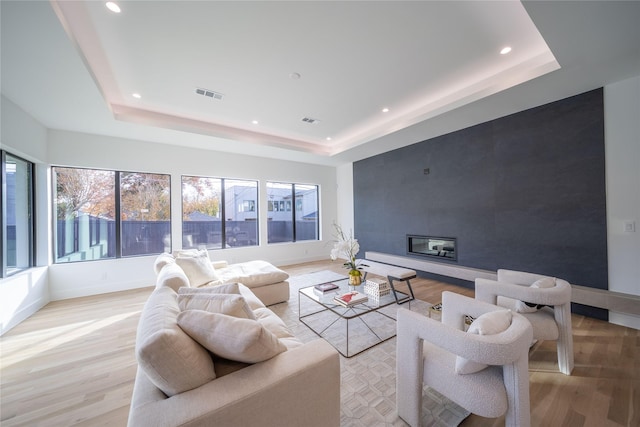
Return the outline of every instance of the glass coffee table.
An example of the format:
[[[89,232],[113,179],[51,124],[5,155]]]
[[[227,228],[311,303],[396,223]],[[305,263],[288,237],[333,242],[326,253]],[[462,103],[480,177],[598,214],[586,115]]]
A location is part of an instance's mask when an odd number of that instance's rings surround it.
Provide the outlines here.
[[[396,336],[396,328],[395,319],[397,308],[396,299],[391,293],[375,298],[370,295],[368,301],[349,307],[345,307],[334,301],[335,296],[354,290],[364,293],[364,284],[354,288],[348,285],[348,279],[344,279],[330,282],[339,286],[337,290],[321,293],[314,286],[304,287],[299,290],[298,301],[299,320],[319,336],[323,338],[336,348],[343,357],[350,358]],[[398,298],[408,297],[409,295],[396,291]]]

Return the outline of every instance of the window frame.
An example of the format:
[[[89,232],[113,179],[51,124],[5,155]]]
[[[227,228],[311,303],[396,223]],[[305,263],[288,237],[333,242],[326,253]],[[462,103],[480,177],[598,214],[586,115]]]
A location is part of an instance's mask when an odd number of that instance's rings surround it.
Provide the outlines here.
[[[273,212],[289,212],[291,217],[292,236],[292,240],[273,242],[269,242],[270,235],[267,236],[267,244],[276,244],[302,242],[315,241],[320,241],[320,214],[319,210],[320,196],[320,186],[317,184],[312,184],[294,183],[278,181],[266,181],[267,191],[267,197],[269,197],[269,184],[286,186],[290,186],[291,192],[289,200],[273,200],[273,206],[277,208]],[[303,212],[302,205],[302,198],[297,197],[296,185],[297,186],[314,187],[316,196],[316,211],[317,217],[315,221],[315,239],[298,239],[297,220],[302,220],[304,216],[297,217],[298,212]],[[278,210],[277,207],[280,203],[285,209]],[[266,222],[270,222],[269,217]]]
[[[1,169],[0,178],[0,185],[2,189],[0,200],[0,252],[2,256],[0,272],[0,278],[6,278],[27,270],[36,266],[36,230],[35,226],[36,222],[36,206],[35,193],[36,169],[34,163],[4,150],[0,150]],[[27,232],[28,244],[27,256],[28,260],[27,266],[21,268],[17,267],[9,272],[7,263],[8,252],[6,249],[6,234],[5,232],[8,215],[6,211],[7,207],[7,181],[6,177],[7,169],[6,165],[7,161],[7,155],[26,163],[29,182],[27,188],[28,193],[26,196],[28,216]]]
[[[206,250],[222,250],[241,247],[255,247],[260,246],[260,217],[259,202],[260,184],[257,179],[233,178],[229,178],[199,175],[185,174],[181,174],[181,180],[180,184],[181,190],[180,198],[181,206],[181,233],[180,237],[184,242],[184,208],[185,202],[183,193],[184,189],[183,185],[185,177],[190,178],[219,180],[220,186],[219,211],[220,214],[221,228],[220,232],[221,236],[221,240],[220,247],[207,247]],[[248,201],[253,202],[253,209],[247,212],[255,213],[257,219],[249,221],[256,223],[256,242],[252,245],[233,246],[228,244],[227,237],[227,200],[226,181],[241,181],[255,183],[256,198]],[[234,203],[242,202],[243,207],[246,200],[235,200]]]
[[[53,264],[69,264],[96,261],[133,258],[147,256],[156,256],[163,252],[144,253],[128,255],[123,255],[123,250],[122,243],[123,239],[122,232],[122,224],[121,175],[126,174],[157,175],[162,175],[168,177],[169,201],[169,230],[172,230],[171,197],[172,197],[171,178],[171,174],[167,173],[117,170],[102,168],[82,167],[55,165],[51,165],[51,177],[53,185],[51,186],[52,196],[52,207],[53,211],[52,220],[52,254]],[[57,185],[56,168],[89,170],[94,171],[112,172],[114,181],[114,190],[113,194],[114,200],[114,241],[113,256],[82,260],[63,261],[59,261],[58,251],[57,216]],[[169,251],[173,249],[173,239],[170,235]],[[92,244],[93,246],[93,238],[90,238]]]

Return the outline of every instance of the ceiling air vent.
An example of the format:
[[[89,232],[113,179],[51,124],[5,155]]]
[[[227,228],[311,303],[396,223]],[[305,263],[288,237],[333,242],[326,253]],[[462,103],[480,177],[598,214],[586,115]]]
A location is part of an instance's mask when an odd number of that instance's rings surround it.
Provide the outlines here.
[[[224,96],[223,94],[211,90],[199,88],[196,88],[196,93],[203,96],[208,97],[219,100],[222,100]]]
[[[320,120],[309,117],[304,117],[303,116],[302,121],[309,124],[317,124]]]

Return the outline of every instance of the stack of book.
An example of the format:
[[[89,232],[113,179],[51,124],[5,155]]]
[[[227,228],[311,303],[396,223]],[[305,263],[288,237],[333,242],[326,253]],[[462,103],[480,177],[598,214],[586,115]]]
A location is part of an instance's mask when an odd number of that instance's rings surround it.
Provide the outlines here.
[[[328,282],[330,283],[325,283],[319,284],[314,286],[314,291],[318,294],[322,295],[330,292],[339,289],[339,286],[334,283]]]
[[[364,285],[364,292],[369,295],[374,299],[379,300],[381,296],[389,295],[391,290],[388,282],[383,280],[372,279],[366,281]]]
[[[356,291],[351,291],[334,297],[334,301],[339,304],[345,307],[349,307],[362,303],[369,301],[367,295],[360,293]]]

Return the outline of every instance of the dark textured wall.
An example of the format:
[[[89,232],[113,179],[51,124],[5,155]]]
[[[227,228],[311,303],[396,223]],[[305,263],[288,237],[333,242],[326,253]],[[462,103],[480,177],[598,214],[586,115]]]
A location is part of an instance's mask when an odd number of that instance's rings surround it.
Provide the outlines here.
[[[608,289],[606,222],[603,90],[599,89],[425,141],[354,163],[355,232],[363,251],[376,251],[406,256],[406,234],[457,237],[459,265],[491,270],[504,268],[536,272],[564,278],[572,283],[603,289]],[[425,167],[431,172],[427,175],[423,173]]]

